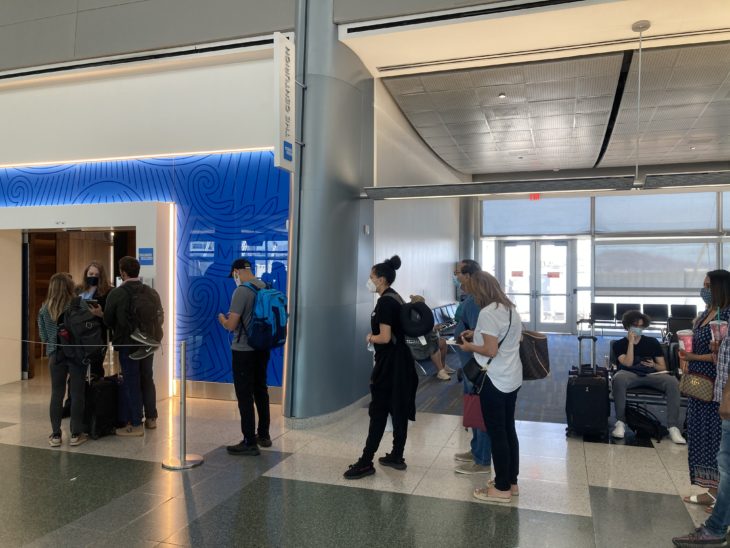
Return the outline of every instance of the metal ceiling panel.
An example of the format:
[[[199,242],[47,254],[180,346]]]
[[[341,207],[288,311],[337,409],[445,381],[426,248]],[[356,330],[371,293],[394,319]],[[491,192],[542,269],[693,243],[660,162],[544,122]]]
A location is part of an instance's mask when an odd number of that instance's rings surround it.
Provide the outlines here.
[[[483,112],[477,109],[451,109],[447,110],[442,110],[438,113],[443,122],[448,123],[462,123],[483,120],[485,116]]]
[[[413,113],[410,117],[410,121],[416,128],[420,128],[443,125],[442,119],[437,112],[433,111],[425,111],[418,113]]]
[[[422,80],[425,90],[431,92],[458,90],[469,90],[473,88],[471,80],[468,73],[444,73],[440,74],[434,74]]]

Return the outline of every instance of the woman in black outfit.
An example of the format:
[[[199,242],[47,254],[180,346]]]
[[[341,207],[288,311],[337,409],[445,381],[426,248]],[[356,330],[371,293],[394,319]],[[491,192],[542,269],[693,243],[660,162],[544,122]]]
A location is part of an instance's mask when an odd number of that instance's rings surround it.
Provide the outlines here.
[[[107,296],[112,288],[104,265],[99,260],[93,260],[87,266],[84,271],[82,282],[76,288],[76,294],[82,297],[82,299],[96,301],[103,311],[105,305]],[[99,353],[98,359],[91,363],[91,374],[97,378],[103,378],[105,374],[103,363],[106,353],[106,349]],[[105,342],[107,339],[107,330],[102,321],[103,337]]]
[[[369,408],[370,423],[368,435],[362,457],[343,474],[346,479],[359,479],[375,473],[373,459],[384,433],[388,416],[392,416],[394,441],[392,451],[379,459],[380,464],[404,471],[407,466],[403,457],[407,434],[408,420],[415,420],[415,397],[418,380],[410,350],[406,345],[400,319],[400,312],[403,301],[399,294],[390,287],[402,262],[397,255],[372,267],[367,285],[369,290],[380,295],[371,317],[371,333],[367,335],[367,342],[375,347],[375,364],[372,372],[370,386],[372,399]]]

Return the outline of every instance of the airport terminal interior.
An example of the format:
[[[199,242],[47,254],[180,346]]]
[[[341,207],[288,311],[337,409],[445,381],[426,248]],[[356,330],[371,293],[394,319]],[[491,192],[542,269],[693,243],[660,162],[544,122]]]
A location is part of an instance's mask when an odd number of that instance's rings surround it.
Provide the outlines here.
[[[613,380],[618,361],[613,344],[627,335],[622,316],[637,309],[652,320],[643,335],[663,342],[670,374],[679,377],[679,337],[703,311],[707,272],[730,268],[730,8],[728,0],[437,0],[184,0],[0,0],[0,199],[0,249],[4,267],[0,299],[0,546],[54,547],[336,547],[345,546],[472,547],[664,547],[703,524],[712,510],[686,499],[708,492],[690,478],[688,445],[627,430],[619,439],[613,401],[598,433],[568,430],[566,388],[585,367]],[[547,335],[551,373],[520,386],[515,413],[519,450],[519,490],[508,503],[484,502],[473,494],[496,478],[493,468],[466,473],[456,455],[471,451],[472,431],[464,427],[463,352],[447,343],[442,371],[431,358],[413,356],[418,382],[415,421],[409,422],[403,470],[375,463],[375,474],[354,480],[342,476],[361,454],[368,434],[372,355],[366,344],[376,299],[366,286],[372,266],[396,254],[403,261],[392,287],[404,298],[422,296],[450,343],[464,293],[459,262],[471,258],[497,279],[526,329]],[[127,255],[139,259],[141,280],[158,292],[164,312],[164,337],[152,355],[159,417],[139,436],[106,435],[72,446],[70,419],[63,418],[61,444],[53,447],[49,414],[52,378],[38,318],[53,274],[66,273],[81,283],[91,262],[104,266],[113,287],[124,282],[118,261]],[[219,324],[236,288],[231,264],[244,257],[251,273],[287,297],[287,343],[272,350],[266,371],[271,410],[270,445],[254,456],[230,453],[242,436],[231,362],[232,335]],[[651,390],[630,392],[628,400],[668,424],[667,397]],[[106,352],[104,375],[120,381],[119,348]],[[679,423],[687,438],[689,397],[682,396]],[[393,436],[388,428],[375,458],[390,452]]]

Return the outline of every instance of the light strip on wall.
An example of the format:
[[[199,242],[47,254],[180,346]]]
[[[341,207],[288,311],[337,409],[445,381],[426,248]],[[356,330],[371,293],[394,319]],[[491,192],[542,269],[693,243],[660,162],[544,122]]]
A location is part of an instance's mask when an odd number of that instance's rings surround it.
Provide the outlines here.
[[[168,396],[173,397],[175,392],[174,387],[175,349],[175,329],[176,317],[175,302],[176,260],[176,207],[175,203],[169,203],[168,249],[168,305],[170,309],[168,312],[169,322],[168,349]]]
[[[224,154],[231,153],[273,151],[273,146],[265,146],[263,147],[257,147],[226,149],[176,152],[125,156],[68,160],[62,159],[51,161],[23,163],[0,164],[0,168],[40,167],[43,166],[54,166],[63,164],[105,162],[110,161],[136,160],[154,158],[169,158],[192,155]]]

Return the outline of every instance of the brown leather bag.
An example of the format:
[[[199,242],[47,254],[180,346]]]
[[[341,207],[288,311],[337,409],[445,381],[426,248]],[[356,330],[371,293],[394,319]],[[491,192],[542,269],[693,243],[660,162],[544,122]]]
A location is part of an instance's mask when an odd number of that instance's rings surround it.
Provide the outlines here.
[[[680,392],[685,395],[705,402],[713,401],[714,397],[714,380],[707,376],[696,373],[684,373],[681,378],[679,385]]]

